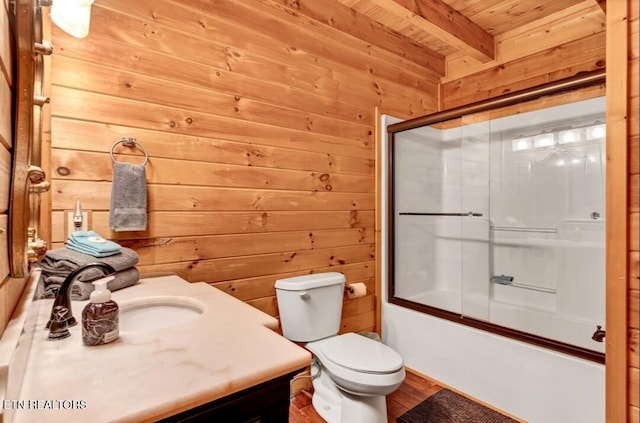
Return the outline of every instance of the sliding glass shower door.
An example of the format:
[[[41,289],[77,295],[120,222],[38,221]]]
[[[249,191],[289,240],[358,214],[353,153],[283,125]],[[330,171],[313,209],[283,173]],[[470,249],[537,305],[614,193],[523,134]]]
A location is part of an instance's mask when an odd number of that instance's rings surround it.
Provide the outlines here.
[[[590,357],[604,352],[604,345],[591,339],[596,327],[604,324],[605,166],[604,97],[599,97],[544,108],[523,106],[508,112],[498,109],[469,114],[392,133],[390,148],[390,217],[389,262],[391,286],[390,301],[439,316],[536,343],[583,351]]]
[[[483,319],[489,319],[489,293],[487,284],[489,259],[487,246],[489,239],[489,164],[490,122],[467,122],[464,118],[408,130],[397,134],[393,147],[395,230],[394,244],[395,258],[395,295],[424,305],[467,316]]]

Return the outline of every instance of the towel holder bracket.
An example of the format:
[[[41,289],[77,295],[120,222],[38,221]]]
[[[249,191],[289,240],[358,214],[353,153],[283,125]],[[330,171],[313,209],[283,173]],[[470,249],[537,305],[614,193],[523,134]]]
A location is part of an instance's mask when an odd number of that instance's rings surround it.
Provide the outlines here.
[[[116,161],[114,154],[114,150],[117,145],[121,144],[127,147],[136,147],[140,149],[144,154],[144,161],[141,166],[145,166],[148,163],[149,157],[148,153],[145,147],[134,138],[130,137],[122,137],[121,139],[113,143],[110,150],[110,155],[113,162],[115,163]]]

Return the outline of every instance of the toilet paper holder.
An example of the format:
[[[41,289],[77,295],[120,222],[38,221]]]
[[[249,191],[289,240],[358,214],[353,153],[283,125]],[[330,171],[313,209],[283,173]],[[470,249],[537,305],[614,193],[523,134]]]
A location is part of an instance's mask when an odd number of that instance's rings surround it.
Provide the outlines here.
[[[366,285],[363,283],[353,283],[345,285],[345,292],[347,296],[347,298],[355,298],[362,297],[366,295],[367,291]]]

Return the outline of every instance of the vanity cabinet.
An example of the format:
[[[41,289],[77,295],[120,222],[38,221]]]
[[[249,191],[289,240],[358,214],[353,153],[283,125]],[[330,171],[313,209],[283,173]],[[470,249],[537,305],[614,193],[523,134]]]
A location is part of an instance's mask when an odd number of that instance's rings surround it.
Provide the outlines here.
[[[255,386],[183,412],[159,421],[163,423],[194,423],[199,422],[208,423],[212,422],[237,423],[288,423],[290,399],[290,380],[304,369],[300,370],[281,376]]]
[[[199,317],[157,330],[125,330],[126,324],[121,321],[120,339],[99,347],[88,348],[82,344],[79,325],[70,328],[71,337],[61,341],[49,341],[43,328],[49,319],[53,300],[39,300],[27,305],[18,339],[13,343],[31,346],[20,363],[28,362],[28,366],[15,367],[25,371],[11,388],[15,394],[7,399],[49,398],[54,391],[57,398],[81,399],[91,405],[80,409],[14,409],[12,423],[112,422],[135,423],[142,421],[229,423],[270,422],[288,422],[290,380],[311,363],[311,353],[276,333],[277,320],[204,282],[190,283],[174,275],[141,280],[133,286],[113,292],[114,299],[121,304],[159,301],[167,298],[196,301],[204,311]],[[32,300],[36,285],[32,283],[25,297]],[[85,302],[75,302],[76,309],[81,309]],[[99,381],[102,389],[89,389]],[[145,358],[145,360],[131,360],[132,356]],[[25,324],[27,315],[34,320]],[[0,341],[0,353],[4,346]],[[19,350],[11,354],[17,357]]]

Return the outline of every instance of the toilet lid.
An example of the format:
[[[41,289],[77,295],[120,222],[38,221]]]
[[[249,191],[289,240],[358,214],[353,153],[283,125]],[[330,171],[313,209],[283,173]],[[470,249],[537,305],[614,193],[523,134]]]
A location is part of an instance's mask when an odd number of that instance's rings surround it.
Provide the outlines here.
[[[354,333],[349,333],[330,338],[323,341],[320,347],[325,357],[337,365],[361,372],[372,373],[392,373],[398,371],[403,365],[403,361],[400,355],[395,351],[382,343]]]

